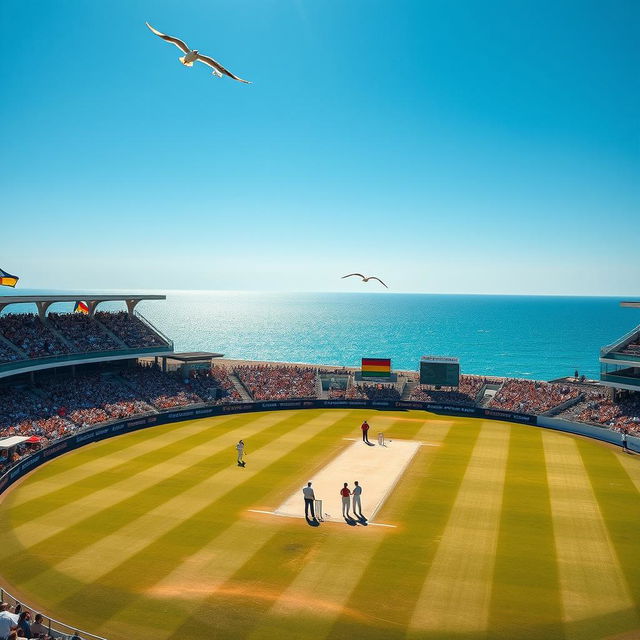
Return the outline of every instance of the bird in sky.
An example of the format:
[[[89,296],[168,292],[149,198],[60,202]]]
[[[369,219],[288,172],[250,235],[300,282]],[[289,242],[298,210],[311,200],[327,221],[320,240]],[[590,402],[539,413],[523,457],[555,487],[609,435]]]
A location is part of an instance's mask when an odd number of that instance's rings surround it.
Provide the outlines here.
[[[164,40],[173,44],[183,51],[186,55],[179,58],[180,62],[185,66],[192,67],[194,62],[199,61],[207,65],[213,69],[212,75],[221,78],[225,75],[233,79],[243,83],[251,83],[250,81],[244,80],[234,75],[214,59],[210,57],[200,54],[198,50],[191,50],[184,42],[179,39],[162,33],[158,31],[147,22],[146,26],[155,34]]]
[[[382,284],[385,288],[389,287],[381,280],[377,277],[373,276],[366,277],[363,275],[359,273],[353,273],[343,276],[341,279],[347,278],[353,276],[359,276],[362,280],[362,281],[366,283],[370,280],[376,280]]]

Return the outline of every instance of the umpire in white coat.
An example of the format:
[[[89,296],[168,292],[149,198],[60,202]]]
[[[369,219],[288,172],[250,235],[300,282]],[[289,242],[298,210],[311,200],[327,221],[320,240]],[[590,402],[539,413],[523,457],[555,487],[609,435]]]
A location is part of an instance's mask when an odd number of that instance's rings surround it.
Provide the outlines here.
[[[354,514],[362,516],[361,500],[362,488],[356,480],[354,483],[355,487],[352,493],[353,497],[352,502],[353,500],[353,508]]]

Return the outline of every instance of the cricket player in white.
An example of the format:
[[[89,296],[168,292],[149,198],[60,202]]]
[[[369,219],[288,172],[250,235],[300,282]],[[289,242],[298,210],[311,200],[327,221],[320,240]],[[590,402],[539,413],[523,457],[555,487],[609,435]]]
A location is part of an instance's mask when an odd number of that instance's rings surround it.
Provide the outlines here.
[[[236,446],[237,452],[237,462],[238,466],[243,467],[247,464],[243,461],[244,449],[244,444],[243,440],[239,440],[239,441]]]
[[[356,480],[354,489],[352,493],[353,497],[353,510],[356,515],[358,514],[362,516],[361,502],[361,498],[362,488]]]

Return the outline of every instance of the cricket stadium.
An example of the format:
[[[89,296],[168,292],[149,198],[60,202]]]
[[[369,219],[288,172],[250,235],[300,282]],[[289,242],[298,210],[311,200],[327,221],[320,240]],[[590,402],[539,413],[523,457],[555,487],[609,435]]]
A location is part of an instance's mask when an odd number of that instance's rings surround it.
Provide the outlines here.
[[[37,312],[0,315],[1,432],[0,579],[3,601],[39,612],[52,637],[165,640],[182,638],[461,639],[628,639],[640,637],[640,473],[638,427],[638,327],[601,351],[601,381],[570,378],[548,382],[464,375],[455,357],[426,356],[413,371],[394,371],[390,359],[363,358],[359,368],[229,360],[214,352],[175,352],[172,341],[135,309],[140,301],[163,300],[164,296],[4,296],[1,305],[32,305]],[[351,492],[357,480],[362,490],[360,515],[339,494],[345,482]],[[306,517],[302,489],[311,481],[317,512]],[[66,302],[74,311],[53,314],[49,305]],[[122,304],[122,310],[99,310],[103,304]],[[236,458],[238,442],[244,443],[243,458]]]

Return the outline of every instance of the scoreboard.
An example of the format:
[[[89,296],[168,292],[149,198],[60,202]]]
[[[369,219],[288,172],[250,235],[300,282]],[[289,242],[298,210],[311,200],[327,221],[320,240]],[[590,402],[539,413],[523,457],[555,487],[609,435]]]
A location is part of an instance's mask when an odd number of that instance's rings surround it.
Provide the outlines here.
[[[435,386],[440,386],[455,387],[459,386],[460,367],[458,358],[451,357],[423,356],[420,362],[420,384]]]

